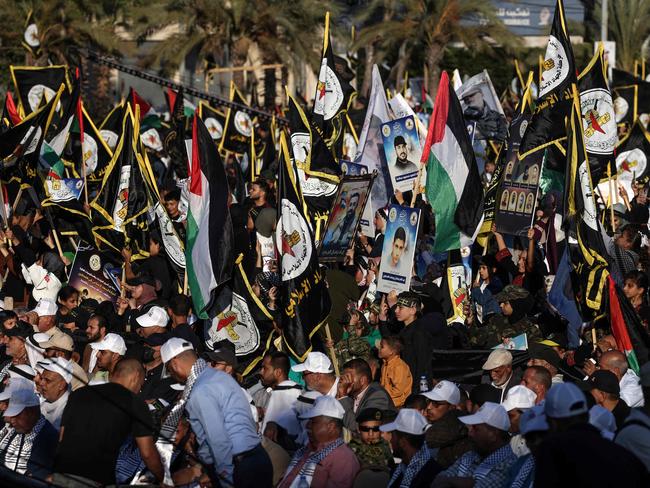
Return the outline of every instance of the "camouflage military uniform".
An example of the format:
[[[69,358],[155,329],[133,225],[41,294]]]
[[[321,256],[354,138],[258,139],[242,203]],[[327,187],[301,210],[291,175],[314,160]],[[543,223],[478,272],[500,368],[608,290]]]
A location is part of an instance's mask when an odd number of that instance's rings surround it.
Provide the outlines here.
[[[364,444],[360,439],[354,438],[350,441],[349,446],[354,452],[361,466],[361,470],[366,469],[390,471],[393,465],[393,455],[387,442],[382,438],[378,444]]]
[[[368,359],[370,355],[370,345],[364,337],[358,337],[355,335],[350,335],[347,339],[343,339],[336,344],[335,348],[335,352],[339,365],[341,366],[351,359],[357,358]]]
[[[509,317],[499,314],[492,314],[486,324],[480,327],[471,327],[469,333],[469,342],[473,348],[491,348],[503,342],[503,338],[511,338],[526,333],[528,342],[530,343],[543,338],[537,325],[525,314],[532,309],[534,301],[529,292],[524,288],[514,285],[508,285],[495,297],[499,303],[509,302],[513,309],[513,314]],[[519,316],[518,320],[511,321]]]

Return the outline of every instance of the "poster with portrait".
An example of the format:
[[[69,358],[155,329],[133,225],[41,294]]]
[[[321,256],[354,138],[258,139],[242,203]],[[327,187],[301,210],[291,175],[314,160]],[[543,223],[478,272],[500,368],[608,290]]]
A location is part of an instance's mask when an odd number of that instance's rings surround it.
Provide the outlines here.
[[[413,266],[420,215],[420,209],[391,204],[388,211],[388,219],[385,232],[380,265],[377,290],[387,293],[394,289],[397,293],[409,290]]]
[[[469,129],[474,130],[473,139],[486,139],[500,142],[506,139],[507,133],[507,123],[504,112],[488,73],[486,70],[468,79],[457,91],[457,95],[460,101],[464,117]]]
[[[362,214],[369,198],[375,174],[367,174],[358,176],[345,176],[341,181],[338,192],[334,201],[334,205],[329,214],[328,222],[319,245],[319,258],[321,262],[334,261],[343,261],[346,253],[353,244]]]
[[[68,278],[68,284],[80,291],[80,299],[94,299],[100,302],[108,300],[114,302],[120,294],[120,282],[122,270],[121,264],[114,260],[109,253],[97,250],[91,246],[81,242],[78,247]]]
[[[422,152],[415,122],[413,116],[409,116],[382,124],[381,128],[384,150],[394,190],[399,190],[403,192],[412,190],[414,181],[418,177]]]
[[[504,170],[503,178],[497,195],[495,223],[499,233],[521,236],[525,236],[533,221],[538,191],[539,181],[544,161],[545,149],[541,149],[526,156],[523,160],[519,159],[517,153],[510,154]]]

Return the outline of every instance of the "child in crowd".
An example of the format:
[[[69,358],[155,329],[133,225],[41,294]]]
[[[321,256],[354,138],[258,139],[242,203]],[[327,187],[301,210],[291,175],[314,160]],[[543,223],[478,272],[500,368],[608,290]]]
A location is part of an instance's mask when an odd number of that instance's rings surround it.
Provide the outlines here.
[[[411,392],[413,381],[411,372],[407,364],[401,359],[400,354],[402,347],[402,340],[397,336],[388,336],[381,339],[379,344],[378,353],[379,357],[383,362],[381,374],[381,384],[390,395],[396,407],[401,407]]]

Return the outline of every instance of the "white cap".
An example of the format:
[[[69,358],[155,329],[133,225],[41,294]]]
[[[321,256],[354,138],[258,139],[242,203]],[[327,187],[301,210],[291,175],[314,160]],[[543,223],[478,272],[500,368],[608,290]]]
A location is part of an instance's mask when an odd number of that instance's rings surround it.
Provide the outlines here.
[[[5,386],[2,392],[0,392],[0,401],[7,401],[11,398],[12,392],[18,389],[34,389],[34,383],[26,378],[19,377],[10,379],[9,383]]]
[[[313,373],[332,373],[333,371],[331,360],[324,354],[320,352],[310,352],[307,357],[307,358],[303,363],[294,365],[291,369],[296,372],[302,372],[307,371]]]
[[[178,355],[185,351],[193,350],[192,344],[188,341],[181,338],[174,337],[167,340],[162,346],[160,350],[161,358],[162,362],[166,363]]]
[[[491,402],[485,402],[475,414],[458,418],[465,424],[470,425],[486,424],[502,431],[508,431],[510,428],[510,421],[507,413],[504,407],[499,404]]]
[[[65,359],[61,357],[56,357],[54,358],[44,359],[37,362],[36,367],[38,369],[51,371],[60,375],[68,385],[71,383],[73,376],[72,371],[73,373],[72,365],[71,361]]]
[[[571,417],[588,412],[587,403],[584,393],[573,383],[561,383],[553,386],[547,394],[545,402],[545,412],[547,417],[558,418],[566,418]]]
[[[492,370],[501,366],[511,365],[513,360],[512,354],[506,349],[496,349],[491,352],[486,361],[483,365],[482,369],[487,371]]]
[[[324,395],[316,399],[312,407],[303,414],[301,416],[302,419],[308,419],[320,416],[325,416],[339,419],[343,419],[345,412],[343,407],[338,400],[328,395]]]
[[[454,383],[446,380],[442,380],[436,384],[436,385],[433,389],[423,393],[424,396],[433,401],[443,401],[456,406],[460,401],[460,390]]]
[[[56,302],[50,299],[46,298],[41,298],[37,303],[36,307],[32,311],[36,313],[39,317],[48,316],[53,316],[57,314],[58,308]]]
[[[509,390],[505,399],[502,403],[502,405],[508,412],[514,409],[528,409],[535,406],[536,394],[528,388],[522,385],[516,385]]]
[[[90,344],[91,348],[98,350],[106,350],[117,353],[122,356],[126,353],[127,348],[123,338],[117,334],[113,333],[107,333],[103,340],[96,342]]]
[[[521,416],[519,422],[520,434],[524,435],[533,432],[543,432],[549,430],[549,425],[545,414],[543,405],[537,405],[525,411]]]
[[[12,392],[8,407],[2,416],[9,417],[14,417],[18,415],[26,408],[40,406],[40,402],[38,397],[33,388],[20,388],[12,391]]]
[[[399,411],[397,416],[394,421],[380,426],[380,431],[387,432],[397,431],[414,435],[424,435],[429,425],[424,416],[417,410],[408,408],[404,408]]]
[[[136,318],[136,322],[142,327],[154,327],[152,326],[166,327],[169,320],[169,317],[166,311],[161,307],[157,306],[153,306],[145,313]]]
[[[599,405],[594,405],[589,411],[589,423],[598,429],[603,437],[609,440],[613,440],[617,429],[615,417],[612,412]]]

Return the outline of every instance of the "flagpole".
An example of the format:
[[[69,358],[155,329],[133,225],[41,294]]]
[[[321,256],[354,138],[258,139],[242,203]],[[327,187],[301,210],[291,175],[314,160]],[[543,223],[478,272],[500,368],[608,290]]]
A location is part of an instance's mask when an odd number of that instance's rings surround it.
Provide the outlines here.
[[[331,345],[328,349],[332,363],[334,367],[335,373],[337,377],[340,376],[339,367],[338,361],[336,355],[332,346]],[[330,329],[328,321],[325,324],[325,330],[326,336],[328,343],[332,343],[332,338]]]
[[[613,232],[616,232],[616,226],[614,220],[614,198],[613,194],[614,190],[611,172],[611,162],[607,165],[608,184],[610,196],[609,198],[610,208],[610,215],[612,228]]]

